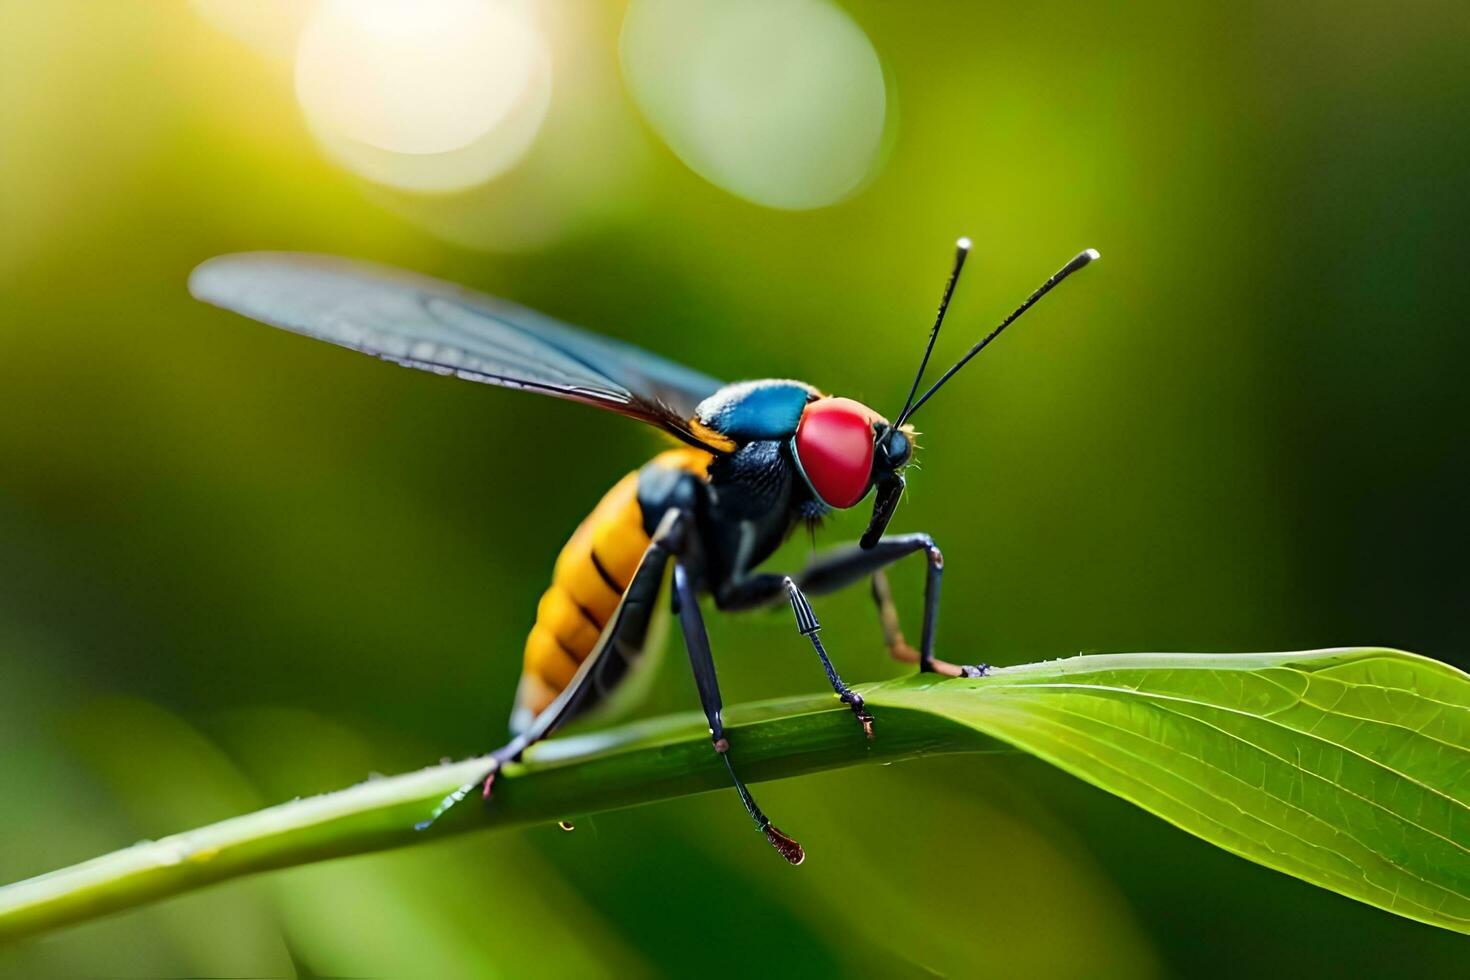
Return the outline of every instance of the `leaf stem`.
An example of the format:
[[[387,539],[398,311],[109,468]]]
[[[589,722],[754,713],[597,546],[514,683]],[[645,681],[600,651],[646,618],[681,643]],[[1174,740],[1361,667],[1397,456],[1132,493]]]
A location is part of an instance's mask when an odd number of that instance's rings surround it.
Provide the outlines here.
[[[876,739],[865,740],[850,711],[829,694],[732,708],[727,715],[732,760],[751,782],[876,761],[895,761],[928,754],[1013,748],[1025,751],[1237,855],[1397,914],[1470,934],[1470,791],[1470,677],[1453,666],[1397,650],[1345,648],[1293,653],[1092,655],[998,669],[983,677],[945,679],[929,674],[859,688],[877,718]],[[121,851],[0,889],[0,941],[16,939],[253,872],[418,843],[479,828],[549,821],[727,787],[729,782],[701,716],[681,715],[543,743],[497,778],[491,806],[460,805],[424,833],[412,829],[450,792],[485,775],[485,759],[444,765],[282,805]]]
[[[472,830],[557,820],[728,787],[728,776],[711,748],[703,716],[679,715],[545,742],[529,751],[525,763],[507,767],[497,780],[492,805],[482,807],[472,800],[450,811],[427,832],[413,829],[448,792],[485,775],[486,761],[473,759],[365,782],[342,790],[294,801],[127,848],[66,868],[0,888],[0,942],[12,941],[255,872],[432,841]],[[996,742],[966,726],[923,711],[895,708],[884,712],[878,739],[865,740],[848,710],[829,696],[811,696],[733,708],[728,713],[733,758],[745,779],[756,782],[868,762],[901,760],[928,754],[996,749]]]

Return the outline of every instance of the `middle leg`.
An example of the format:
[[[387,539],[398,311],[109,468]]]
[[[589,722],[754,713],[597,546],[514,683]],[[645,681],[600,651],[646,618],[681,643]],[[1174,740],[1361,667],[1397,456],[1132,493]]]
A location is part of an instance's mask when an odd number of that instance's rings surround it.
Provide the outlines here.
[[[883,536],[870,550],[851,545],[840,547],[817,557],[796,577],[799,584],[814,594],[832,592],[872,575],[873,589],[889,650],[898,660],[917,660],[920,672],[934,672],[950,676],[982,676],[989,671],[988,665],[955,665],[935,658],[933,653],[944,558],[930,535],[922,533]],[[883,570],[903,557],[922,552],[927,562],[923,626],[919,650],[915,653],[903,638]]]
[[[873,718],[866,708],[861,695],[851,689],[837,672],[818,634],[821,626],[801,589],[791,577],[769,573],[758,573],[724,583],[715,593],[716,603],[722,610],[739,610],[763,607],[775,603],[784,591],[788,599],[800,634],[808,639],[817,655],[832,688],[842,703],[850,707],[868,739],[873,737]]]
[[[850,707],[869,739],[874,737],[874,719],[867,709],[861,695],[851,689],[836,671],[818,635],[821,626],[803,592],[788,575],[783,581],[798,627],[798,631],[810,641],[827,675],[832,688],[842,702]]]

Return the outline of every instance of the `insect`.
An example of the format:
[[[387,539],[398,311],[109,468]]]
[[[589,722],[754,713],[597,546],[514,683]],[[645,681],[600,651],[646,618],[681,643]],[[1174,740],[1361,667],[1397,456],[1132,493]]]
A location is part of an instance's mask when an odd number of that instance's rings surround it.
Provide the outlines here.
[[[1099,256],[1091,248],[1073,258],[922,393],[919,389],[971,244],[960,238],[936,316],[905,403],[891,421],[861,403],[789,379],[725,383],[632,346],[577,329],[528,309],[432,279],[335,258],[283,252],[224,255],[200,264],[189,280],[194,297],[267,323],[413,368],[578,401],[643,420],[684,444],[659,454],[608,491],[563,547],[527,640],[509,742],[492,753],[489,772],[446,798],[420,828],[480,787],[487,800],[498,770],[562,725],[607,698],[640,659],[667,578],[712,743],[759,832],[793,865],[803,861],[804,849],[764,816],[731,761],[716,670],[698,599],[708,594],[720,610],[742,610],[789,602],[799,635],[809,642],[835,693],[870,739],[876,725],[861,696],[845,683],[827,656],[808,597],[870,579],[890,653],[923,671],[982,676],[986,665],[956,666],[934,658],[935,631],[944,558],[928,533],[885,534],[905,487],[904,473],[914,453],[913,415],[981,350],[1058,283]],[[816,556],[803,571],[788,575],[758,569],[797,525],[858,504],[873,494],[872,516],[859,542]],[[913,650],[900,631],[884,568],[917,553],[928,565],[920,646]]]

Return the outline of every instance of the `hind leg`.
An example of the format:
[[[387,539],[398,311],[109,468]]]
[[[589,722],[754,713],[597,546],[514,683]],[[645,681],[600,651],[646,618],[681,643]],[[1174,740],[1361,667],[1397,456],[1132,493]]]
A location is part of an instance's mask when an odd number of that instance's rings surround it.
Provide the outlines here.
[[[758,829],[784,858],[793,865],[801,864],[805,856],[800,844],[774,826],[757,805],[752,795],[736,772],[728,754],[730,746],[722,722],[722,700],[708,638],[698,604],[698,597],[683,563],[676,561],[673,574],[675,611],[683,633],[702,707],[706,715],[714,749],[723,761],[745,808]]]
[[[518,761],[526,749],[555,732],[557,728],[577,715],[594,692],[607,692],[627,670],[628,660],[623,646],[640,647],[661,588],[670,553],[665,539],[656,535],[644,554],[634,575],[613,615],[594,648],[583,661],[567,687],[519,734],[503,746],[490,753],[486,774],[481,779],[465,784],[446,796],[424,820],[414,826],[419,830],[426,830],[448,811],[477,790],[488,800],[495,777],[507,763]]]

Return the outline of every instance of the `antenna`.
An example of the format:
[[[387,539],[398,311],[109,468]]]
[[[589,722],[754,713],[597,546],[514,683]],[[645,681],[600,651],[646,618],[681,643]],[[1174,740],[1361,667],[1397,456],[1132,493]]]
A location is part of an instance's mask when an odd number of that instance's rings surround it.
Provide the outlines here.
[[[903,409],[898,415],[899,423],[909,413],[934,347],[949,304],[972,243],[968,237],[961,237],[956,243],[956,250],[952,269],[943,293],[934,325],[929,335],[925,350]]]
[[[1095,249],[1086,249],[1075,257],[1044,283],[1023,303],[949,369],[915,402],[903,412],[895,423],[895,427],[910,419],[924,403],[942,386],[1003,331],[1056,286],[1072,274],[1100,257]]]

